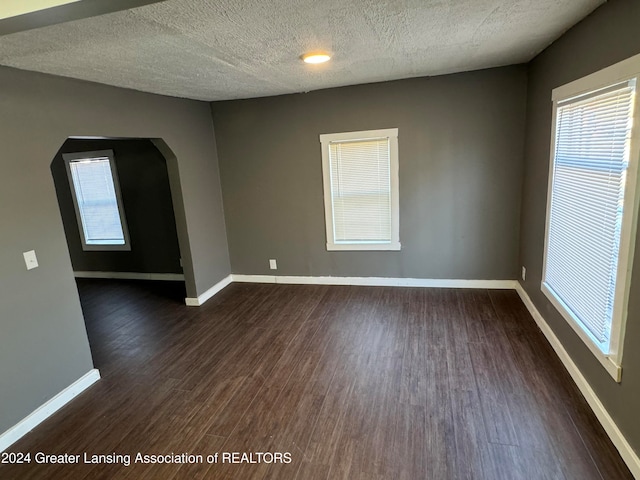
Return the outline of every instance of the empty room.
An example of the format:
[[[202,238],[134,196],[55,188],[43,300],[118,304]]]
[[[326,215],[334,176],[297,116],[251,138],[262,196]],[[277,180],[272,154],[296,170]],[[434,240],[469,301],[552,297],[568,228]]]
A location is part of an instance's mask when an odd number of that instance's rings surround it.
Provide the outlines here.
[[[640,479],[640,251],[637,225],[640,205],[640,3],[636,0],[276,0],[272,1],[190,0],[5,0],[0,11],[0,479],[276,479],[281,480]]]

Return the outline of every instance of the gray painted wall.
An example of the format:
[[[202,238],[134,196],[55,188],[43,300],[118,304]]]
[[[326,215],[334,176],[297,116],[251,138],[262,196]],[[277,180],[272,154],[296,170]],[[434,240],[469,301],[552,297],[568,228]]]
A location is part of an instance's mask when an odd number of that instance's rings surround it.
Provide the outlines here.
[[[90,140],[68,139],[53,160],[51,168],[71,259],[74,271],[136,272],[147,273],[182,273],[180,262],[180,253],[166,161],[150,140]],[[99,150],[113,150],[124,210],[130,238],[131,251],[83,251],[81,238],[63,153],[95,151]]]
[[[526,90],[526,67],[517,66],[455,75],[347,87],[294,95],[212,103],[219,157],[232,269],[233,273],[252,274],[367,276],[467,279],[512,279],[517,277],[518,239]],[[319,134],[399,127],[400,211],[401,252],[327,252]],[[268,258],[278,259],[278,272],[269,270]]]
[[[640,36],[637,29],[640,24],[640,3],[636,0],[613,0],[602,6],[540,55],[530,64],[521,233],[521,264],[527,266],[527,281],[522,284],[534,303],[550,325],[635,450],[640,453],[640,423],[639,419],[640,379],[640,269],[640,239],[636,239],[636,248],[624,351],[622,384],[616,384],[566,322],[556,311],[540,290],[544,244],[547,187],[550,152],[551,120],[552,112],[551,93],[552,89],[589,74],[634,55],[640,53]]]
[[[215,139],[208,104],[158,96],[0,67],[0,143],[2,147],[0,186],[0,404],[0,433],[12,426],[92,368],[92,362],[50,168],[53,157],[69,136],[92,136],[150,138],[162,138],[165,142],[158,142],[165,156],[175,154],[175,158],[168,159],[174,206],[189,295],[195,297],[229,274],[230,270],[219,182]],[[36,249],[40,267],[29,272],[25,267],[21,252]]]

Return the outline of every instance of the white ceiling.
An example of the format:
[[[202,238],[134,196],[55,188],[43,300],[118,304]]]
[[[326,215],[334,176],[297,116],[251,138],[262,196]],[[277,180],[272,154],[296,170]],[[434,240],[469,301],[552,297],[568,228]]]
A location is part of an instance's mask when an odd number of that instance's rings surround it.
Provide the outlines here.
[[[7,35],[0,37],[0,65],[65,76],[165,95],[203,100],[236,99],[308,91],[324,88],[420,76],[429,76],[526,62],[606,0],[169,0],[138,8]],[[328,50],[334,57],[328,64],[311,66],[300,61],[299,56],[308,50]]]

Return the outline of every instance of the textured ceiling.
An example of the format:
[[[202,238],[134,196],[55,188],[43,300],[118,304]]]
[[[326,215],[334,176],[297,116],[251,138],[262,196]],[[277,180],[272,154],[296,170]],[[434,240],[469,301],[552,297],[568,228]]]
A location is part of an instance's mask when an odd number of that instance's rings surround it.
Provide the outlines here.
[[[166,95],[204,100],[236,99],[308,91],[324,88],[412,77],[437,75],[526,62],[606,0],[229,0],[168,0],[138,8],[7,35],[0,37],[0,64]],[[334,58],[327,64],[311,66],[299,61],[301,53],[319,49],[331,52]]]

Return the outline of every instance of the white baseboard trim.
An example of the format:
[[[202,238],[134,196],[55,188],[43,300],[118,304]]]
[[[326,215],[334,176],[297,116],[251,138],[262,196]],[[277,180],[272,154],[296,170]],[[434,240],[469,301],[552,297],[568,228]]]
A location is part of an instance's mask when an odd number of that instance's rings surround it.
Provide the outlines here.
[[[228,276],[210,288],[202,294],[195,298],[191,298],[189,297],[185,298],[185,304],[188,306],[201,306],[208,300],[232,282],[232,275],[228,275]]]
[[[100,374],[97,369],[93,369],[38,408],[18,423],[0,435],[0,451],[1,453],[68,403],[74,398],[100,379]]]
[[[255,275],[232,274],[233,282],[266,283],[292,284],[335,285],[378,286],[445,288],[471,288],[494,289],[515,289],[518,282],[514,280],[475,280],[441,279],[396,278],[386,277],[345,277],[323,276],[289,276]]]
[[[535,321],[566,368],[603,427],[636,479],[640,479],[640,459],[628,442],[586,379],[571,358],[544,318],[537,309],[524,289],[518,281],[516,290]]]
[[[496,289],[515,289],[518,282],[514,280],[461,280],[439,279],[394,278],[380,277],[344,277],[322,276],[283,276],[231,274],[200,295],[196,298],[190,297],[185,298],[185,305],[190,306],[200,306],[232,282],[253,283],[331,285],[378,286],[449,288],[473,288]]]
[[[184,274],[174,273],[149,273],[127,272],[114,272],[92,271],[75,271],[73,275],[77,278],[90,278],[113,279],[149,280],[172,281],[184,281]]]

